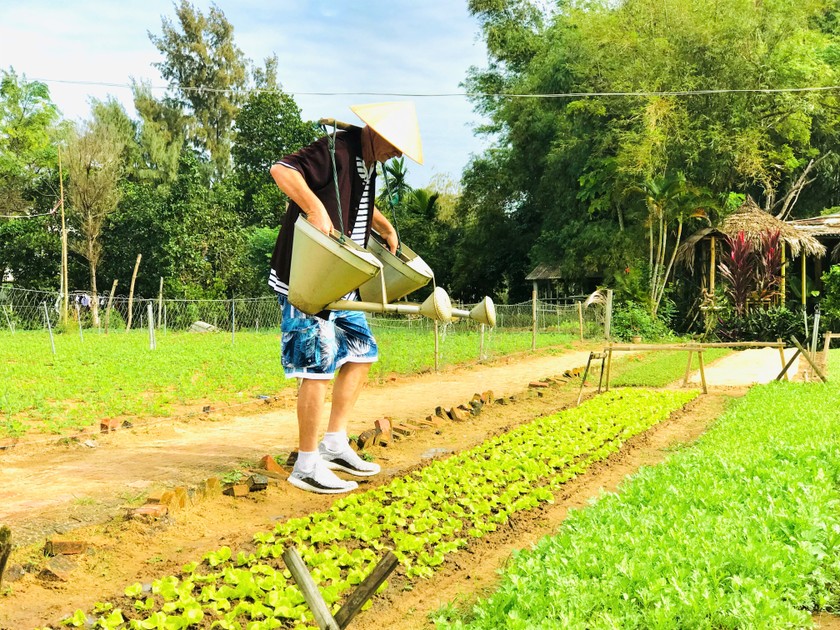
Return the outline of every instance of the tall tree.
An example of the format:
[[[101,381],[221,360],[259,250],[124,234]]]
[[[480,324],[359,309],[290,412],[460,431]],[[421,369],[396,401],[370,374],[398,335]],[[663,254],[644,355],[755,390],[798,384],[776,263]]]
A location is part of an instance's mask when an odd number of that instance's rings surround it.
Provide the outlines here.
[[[468,167],[464,195],[477,223],[498,221],[500,209],[512,219],[516,230],[529,232],[529,244],[521,254],[532,263],[552,262],[574,277],[597,271],[607,278],[624,267],[643,266],[649,257],[649,207],[644,196],[627,194],[642,182],[661,182],[682,172],[688,188],[705,189],[719,199],[731,191],[748,192],[774,204],[798,181],[810,161],[836,151],[840,136],[836,115],[838,99],[832,90],[805,92],[713,92],[724,89],[737,90],[836,86],[840,64],[835,3],[821,0],[767,2],[666,0],[599,0],[583,3],[559,2],[539,19],[523,19],[508,38],[499,28],[540,5],[526,0],[473,0],[469,6],[484,28],[490,57],[487,69],[472,69],[467,80],[478,110],[489,116],[495,149]],[[664,215],[663,232],[672,243],[680,229],[679,212]],[[497,96],[501,94],[593,94],[540,99]],[[477,172],[490,166],[503,177],[489,178]],[[653,93],[712,90],[695,96]],[[607,92],[640,94],[626,97],[597,96]],[[494,199],[502,208],[475,203],[482,199]],[[819,168],[838,168],[827,159]],[[800,204],[819,201],[803,195]]]
[[[93,321],[98,324],[97,269],[103,254],[102,233],[107,217],[115,211],[121,196],[120,179],[123,163],[123,154],[128,143],[130,130],[125,126],[124,111],[120,117],[114,110],[122,110],[113,100],[110,104],[94,103],[92,120],[86,122],[71,136],[68,148],[68,162],[69,188],[72,211],[70,217],[75,236],[70,242],[70,247],[87,261],[89,268]]]
[[[148,33],[152,42],[164,56],[164,61],[154,64],[169,82],[172,98],[182,105],[195,119],[189,127],[189,138],[197,148],[208,152],[217,175],[223,175],[230,170],[230,149],[233,126],[242,98],[241,93],[247,83],[249,62],[234,41],[233,27],[217,4],[212,4],[206,16],[185,0],[175,7],[177,24],[165,16],[162,20],[162,32],[160,36]]]
[[[243,225],[252,225],[269,227],[279,225],[286,202],[270,176],[269,171],[272,164],[282,157],[312,142],[317,136],[314,124],[302,121],[299,108],[293,97],[283,92],[276,83],[276,57],[266,59],[266,70],[256,72],[257,91],[251,92],[236,117],[234,143],[232,152],[237,183],[243,193],[242,206],[240,214]]]

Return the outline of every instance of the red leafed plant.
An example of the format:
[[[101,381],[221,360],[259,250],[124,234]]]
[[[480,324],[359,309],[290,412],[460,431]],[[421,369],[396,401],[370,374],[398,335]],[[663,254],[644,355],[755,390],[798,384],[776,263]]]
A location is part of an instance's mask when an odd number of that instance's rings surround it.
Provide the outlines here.
[[[727,250],[718,266],[721,275],[727,282],[726,291],[732,301],[736,313],[740,316],[746,313],[748,297],[754,286],[756,265],[754,252],[743,231],[739,231],[734,237],[726,237]]]
[[[779,293],[781,277],[781,257],[780,230],[761,232],[761,250],[756,254],[755,287],[756,297],[760,300],[768,300],[776,297]]]

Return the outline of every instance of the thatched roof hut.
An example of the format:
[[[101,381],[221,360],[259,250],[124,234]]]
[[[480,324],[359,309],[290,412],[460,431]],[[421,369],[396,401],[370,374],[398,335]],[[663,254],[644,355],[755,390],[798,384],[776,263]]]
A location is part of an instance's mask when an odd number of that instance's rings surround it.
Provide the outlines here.
[[[811,234],[799,229],[792,223],[782,221],[761,209],[749,195],[743,205],[715,227],[702,228],[687,238],[678,251],[677,260],[693,269],[696,245],[707,237],[733,237],[742,231],[754,247],[760,244],[762,233],[780,231],[780,241],[786,245],[794,258],[803,253],[809,257],[824,257],[827,249]]]

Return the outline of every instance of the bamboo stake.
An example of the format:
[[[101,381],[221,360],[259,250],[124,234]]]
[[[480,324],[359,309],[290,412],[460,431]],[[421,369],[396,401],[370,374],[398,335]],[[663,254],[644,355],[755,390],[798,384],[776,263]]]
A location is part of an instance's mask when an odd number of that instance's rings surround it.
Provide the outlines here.
[[[703,357],[703,350],[698,350],[697,352],[698,356],[699,368],[703,393],[707,394],[708,392],[705,375]]]
[[[780,338],[778,339],[779,347],[779,351],[781,360],[781,364],[784,371],[784,377],[786,381],[790,381],[789,377],[784,369],[785,365],[784,347]]]
[[[58,156],[60,183],[61,234],[61,268],[62,300],[62,321],[66,324],[68,316],[69,301],[68,256],[68,242],[65,218],[64,193],[63,184],[63,174],[60,149],[58,149]]]
[[[786,301],[786,244],[783,240],[781,244],[781,249],[780,288],[780,294],[781,306],[784,306]]]
[[[827,379],[820,369],[817,367],[807,351],[805,351],[799,342],[795,337],[790,338],[809,364],[812,369],[820,378],[823,382],[827,382]]]
[[[579,325],[579,337],[582,342],[584,338],[583,317],[583,313],[582,304],[581,300],[576,302],[578,315]]]
[[[282,554],[283,560],[301,591],[313,615],[318,626],[322,630],[341,630],[323,599],[315,583],[298,552],[293,548],[288,548]]]
[[[42,303],[44,309],[46,322],[49,332],[50,339],[51,343],[52,352],[55,357],[56,354],[56,350],[55,346],[53,333],[50,320],[49,315],[47,308],[46,302],[42,302]]]
[[[537,321],[537,281],[533,281],[532,298],[532,340],[531,349],[532,351],[536,350]]]
[[[158,304],[157,323],[158,329],[161,325],[162,317],[163,295],[163,287],[164,279],[162,276],[160,279],[160,284]]]
[[[689,379],[692,361],[692,352],[691,349],[688,353],[688,361],[686,369],[683,383],[683,387],[687,386]]]
[[[128,313],[127,318],[126,331],[129,331],[131,328],[133,312],[133,301],[135,282],[142,256],[142,254],[138,254],[131,281],[128,304]]]
[[[335,616],[335,621],[342,630],[347,627],[353,618],[367,601],[376,591],[398,565],[399,561],[393,552],[389,551],[375,567],[371,573],[365,578],[353,592]]]
[[[716,240],[715,236],[711,236],[710,243],[710,266],[709,289],[709,294],[714,295],[715,291],[716,256]]]
[[[105,334],[107,335],[108,333],[110,316],[115,292],[118,283],[118,279],[114,279],[108,301],[106,310],[105,327]]]

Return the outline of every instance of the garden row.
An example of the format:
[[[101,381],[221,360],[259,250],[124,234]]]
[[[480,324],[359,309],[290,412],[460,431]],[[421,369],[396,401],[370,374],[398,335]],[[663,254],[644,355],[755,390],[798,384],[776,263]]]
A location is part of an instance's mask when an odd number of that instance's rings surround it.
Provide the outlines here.
[[[282,627],[300,627],[312,621],[303,599],[280,558],[285,547],[295,547],[306,562],[327,603],[337,610],[342,598],[371,571],[386,549],[393,549],[404,569],[404,580],[431,577],[447,557],[505,524],[515,514],[553,501],[553,491],[594,463],[617,451],[625,440],[650,428],[695,397],[697,392],[630,390],[615,390],[569,410],[533,421],[469,450],[431,464],[376,489],[338,499],[328,511],[280,523],[272,532],[256,533],[252,547],[234,553],[228,546],[205,555],[201,562],[187,564],[179,575],[164,577],[147,586],[136,584],[128,588],[123,599],[97,604],[89,618],[81,609],[63,623],[78,627],[93,623],[100,628],[159,628],[169,630],[192,627],[257,630]]]
[[[673,454],[665,464],[644,470],[623,483],[620,493],[605,496],[594,505],[570,514],[557,535],[542,540],[533,550],[520,552],[506,569],[497,592],[464,612],[451,606],[436,615],[440,627],[479,629],[553,627],[622,628],[775,628],[812,627],[811,611],[837,609],[840,590],[840,410],[837,405],[839,385],[776,383],[757,387],[730,408],[697,444]],[[839,370],[840,355],[831,359]]]

